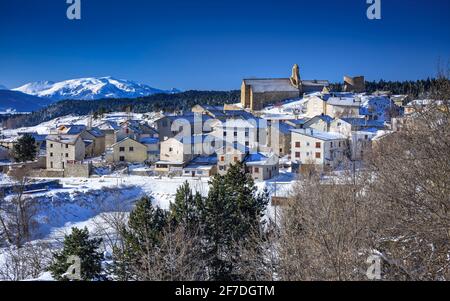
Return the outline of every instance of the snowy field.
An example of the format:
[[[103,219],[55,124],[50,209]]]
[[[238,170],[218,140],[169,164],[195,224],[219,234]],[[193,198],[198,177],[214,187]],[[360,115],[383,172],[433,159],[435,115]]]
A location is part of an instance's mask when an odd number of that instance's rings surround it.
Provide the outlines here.
[[[112,175],[95,178],[59,178],[62,188],[49,190],[45,192],[32,194],[28,196],[34,199],[38,205],[37,218],[38,223],[35,233],[34,240],[51,242],[61,241],[65,234],[70,233],[72,227],[82,228],[87,227],[91,233],[96,233],[101,225],[102,216],[119,212],[128,212],[132,210],[134,202],[143,196],[151,196],[155,205],[167,210],[175,196],[178,187],[187,180],[191,187],[203,195],[207,195],[209,189],[208,178],[197,178],[177,177],[173,178],[161,177]],[[283,196],[288,195],[295,180],[294,176],[288,172],[282,172],[279,176],[268,181],[255,183],[259,190],[267,189],[271,195]],[[2,174],[0,184],[12,183],[10,179]],[[269,205],[267,216],[273,216],[273,208]]]

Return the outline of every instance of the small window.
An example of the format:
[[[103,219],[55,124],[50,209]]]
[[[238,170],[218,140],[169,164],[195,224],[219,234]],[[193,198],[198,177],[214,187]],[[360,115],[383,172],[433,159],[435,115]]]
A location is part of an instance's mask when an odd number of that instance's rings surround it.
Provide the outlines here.
[[[68,152],[67,154],[66,152],[65,157],[68,158],[69,156]]]
[[[255,173],[259,173],[259,168],[257,167],[255,167],[254,170]]]
[[[333,147],[333,143],[332,141],[330,146]]]
[[[245,143],[245,146],[249,147],[247,146],[249,146],[249,142],[247,140]]]
[[[341,147],[341,142],[339,140],[339,147]]]
[[[225,137],[227,136],[227,132],[225,130],[223,133],[224,138]]]
[[[238,134],[235,130],[234,135],[234,137],[237,137]]]
[[[368,140],[368,135],[365,135],[365,140]]]
[[[50,157],[53,157],[53,153],[50,153]]]
[[[247,130],[245,133],[245,137],[249,137],[249,132]]]
[[[125,157],[124,156],[120,156],[119,159],[122,163],[123,162],[125,161]]]
[[[69,147],[69,145],[67,144],[65,146],[67,150]]]
[[[53,170],[53,162],[50,162],[50,166]]]
[[[173,150],[173,148],[171,146],[169,149],[169,152],[172,152]]]
[[[321,148],[321,142],[316,142],[316,148]]]
[[[301,144],[299,143],[301,142],[295,142],[295,147],[299,148]]]
[[[134,151],[134,147],[129,147],[129,151],[132,152]]]
[[[316,152],[315,154],[315,158],[320,159],[321,157],[321,153],[320,152]]]
[[[300,152],[295,152],[295,156],[296,158],[300,158]]]
[[[221,156],[220,159],[221,162],[224,162],[225,161],[225,157],[223,156]]]
[[[310,146],[310,143],[308,142],[305,144],[308,146]]]
[[[125,147],[120,147],[119,150],[121,152],[125,152]]]
[[[51,148],[53,148],[53,144],[51,142],[50,147]]]

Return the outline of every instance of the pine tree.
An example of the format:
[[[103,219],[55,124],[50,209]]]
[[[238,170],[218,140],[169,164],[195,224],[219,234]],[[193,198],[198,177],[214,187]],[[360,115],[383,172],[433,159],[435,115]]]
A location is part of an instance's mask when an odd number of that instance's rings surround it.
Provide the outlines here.
[[[177,190],[174,202],[170,204],[170,219],[174,226],[180,225],[184,227],[189,231],[196,231],[199,225],[200,220],[200,214],[202,206],[203,200],[202,196],[198,192],[194,194],[188,182],[186,180]]]
[[[262,226],[261,221],[268,203],[268,197],[267,193],[257,193],[257,189],[251,176],[245,172],[245,166],[241,163],[237,163],[229,168],[227,174],[223,176],[217,175],[211,180],[209,192],[202,210],[202,233],[204,237],[205,246],[204,247],[206,255],[210,259],[210,268],[212,280],[240,280],[239,272],[235,270],[236,263],[239,259],[239,251],[238,244],[250,247],[253,240],[249,236],[256,231]]]
[[[35,140],[31,135],[27,134],[26,134],[19,138],[17,142],[14,146],[12,154],[13,154],[14,159],[18,162],[22,162],[31,161],[35,160],[36,156],[36,152]]]
[[[48,268],[54,278],[58,280],[68,280],[67,275],[68,270],[72,263],[68,261],[70,256],[76,256],[80,258],[81,264],[80,270],[81,278],[80,280],[89,281],[99,279],[102,270],[101,263],[103,259],[103,255],[98,249],[103,239],[97,238],[89,239],[89,232],[86,227],[85,229],[72,228],[72,233],[65,236],[62,250],[54,255],[54,263]]]
[[[122,229],[121,234],[123,241],[123,250],[114,250],[114,254],[115,260],[113,268],[117,277],[121,280],[127,280],[131,279],[142,280],[149,280],[152,262],[153,258],[152,254],[161,241],[162,233],[168,221],[167,213],[163,209],[153,207],[151,198],[143,197],[136,204],[135,208],[130,214],[127,229]]]

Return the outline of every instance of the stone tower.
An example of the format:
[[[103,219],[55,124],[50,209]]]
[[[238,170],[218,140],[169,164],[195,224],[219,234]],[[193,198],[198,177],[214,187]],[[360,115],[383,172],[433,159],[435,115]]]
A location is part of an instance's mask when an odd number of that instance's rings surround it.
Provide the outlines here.
[[[299,71],[299,66],[296,64],[295,63],[292,69],[292,74],[290,78],[291,83],[294,87],[299,88],[300,88],[301,83]]]

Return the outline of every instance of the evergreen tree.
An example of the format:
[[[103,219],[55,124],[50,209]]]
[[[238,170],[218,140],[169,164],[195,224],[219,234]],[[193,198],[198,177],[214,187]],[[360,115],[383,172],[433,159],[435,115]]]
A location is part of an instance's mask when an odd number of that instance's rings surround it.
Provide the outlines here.
[[[210,259],[210,271],[212,280],[240,280],[239,271],[235,270],[236,262],[239,261],[239,252],[238,243],[240,246],[253,247],[251,244],[254,240],[250,239],[251,233],[258,231],[261,226],[263,215],[268,203],[268,197],[267,193],[258,193],[253,180],[250,175],[245,172],[245,167],[242,163],[238,163],[230,167],[226,175],[222,176],[216,175],[210,183],[210,189],[203,208],[202,209],[202,233],[204,237],[205,246],[204,247],[206,255]]]
[[[72,228],[72,232],[70,235],[66,235],[64,239],[62,251],[54,254],[54,263],[48,268],[54,278],[58,280],[68,280],[67,275],[68,270],[72,263],[68,260],[70,256],[76,256],[80,258],[81,264],[80,270],[81,280],[88,281],[99,279],[102,270],[101,263],[103,259],[103,255],[98,249],[103,239],[97,238],[90,239],[87,228],[84,229]]]
[[[186,180],[177,190],[174,202],[170,204],[170,219],[172,223],[176,226],[181,225],[189,231],[196,231],[199,225],[200,220],[200,214],[202,206],[203,200],[202,196],[198,192],[194,194],[191,189],[189,184]]]
[[[12,154],[16,162],[21,162],[31,161],[35,160],[36,156],[36,152],[35,140],[31,135],[27,134],[26,134],[19,138],[17,142],[14,146]]]
[[[114,250],[114,254],[115,260],[113,269],[117,277],[121,280],[127,280],[131,279],[142,280],[146,280],[152,264],[154,248],[158,247],[162,237],[163,230],[167,224],[168,218],[166,212],[159,208],[154,209],[151,198],[146,197],[142,197],[136,204],[135,208],[130,214],[127,228],[121,230],[121,234],[123,241],[123,250]]]

